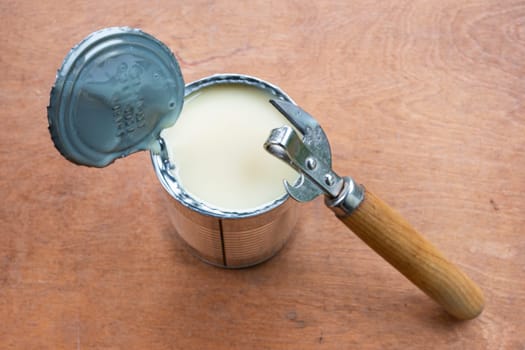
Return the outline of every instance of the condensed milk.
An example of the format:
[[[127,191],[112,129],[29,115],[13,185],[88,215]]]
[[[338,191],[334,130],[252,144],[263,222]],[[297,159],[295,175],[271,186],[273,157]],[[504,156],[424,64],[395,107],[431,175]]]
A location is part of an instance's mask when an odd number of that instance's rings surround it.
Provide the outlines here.
[[[286,178],[291,184],[299,177],[292,168],[277,160],[262,147],[271,129],[290,123],[268,102],[273,96],[269,92],[253,86],[237,84],[207,86],[186,97],[182,111],[177,122],[171,128],[163,130],[161,135],[165,142],[171,162],[175,165],[175,174],[180,183],[188,193],[210,206],[226,210],[245,211],[266,205],[285,194],[285,190],[282,181]]]

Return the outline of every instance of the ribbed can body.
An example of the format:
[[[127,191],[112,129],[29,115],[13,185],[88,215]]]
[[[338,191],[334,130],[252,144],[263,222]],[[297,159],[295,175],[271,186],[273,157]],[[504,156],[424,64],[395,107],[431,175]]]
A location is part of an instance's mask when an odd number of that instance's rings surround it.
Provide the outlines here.
[[[166,192],[166,211],[172,223],[175,233],[194,255],[206,262],[220,267],[237,268],[252,266],[270,258],[282,248],[288,239],[297,221],[297,207],[296,202],[292,200],[285,194],[267,205],[252,211],[230,212],[208,207],[188,194],[173,175],[170,170],[166,151],[159,154],[151,154],[152,161],[155,172]],[[222,74],[208,77],[186,85],[185,96],[202,88],[218,84],[244,84],[262,89],[279,98],[290,101],[289,97],[277,87],[257,78],[236,74]]]

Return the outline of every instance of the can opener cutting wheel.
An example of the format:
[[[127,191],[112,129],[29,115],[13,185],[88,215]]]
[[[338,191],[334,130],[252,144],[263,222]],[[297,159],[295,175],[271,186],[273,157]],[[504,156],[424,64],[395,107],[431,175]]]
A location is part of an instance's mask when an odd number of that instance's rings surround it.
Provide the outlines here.
[[[279,100],[269,101],[289,120],[302,135],[302,140],[294,129],[288,126],[283,126],[272,131],[264,146],[266,150],[287,163],[300,173],[300,177],[296,184],[292,185],[285,180],[284,185],[290,196],[300,202],[310,201],[321,194],[325,194],[325,204],[334,211],[338,218],[363,241],[425,293],[445,308],[447,312],[459,319],[473,319],[482,312],[484,305],[483,295],[479,287],[457,267],[446,259],[440,251],[421,235],[401,216],[367,189],[357,184],[349,177],[340,177],[332,170],[330,145],[324,132],[316,120],[295,104]]]

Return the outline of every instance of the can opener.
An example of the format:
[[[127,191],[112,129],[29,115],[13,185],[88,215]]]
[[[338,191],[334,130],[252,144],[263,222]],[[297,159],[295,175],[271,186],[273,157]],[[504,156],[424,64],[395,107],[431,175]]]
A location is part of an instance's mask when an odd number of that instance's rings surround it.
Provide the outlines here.
[[[442,253],[420,234],[399,214],[367,189],[357,183],[349,176],[341,177],[332,170],[330,146],[326,135],[316,120],[295,104],[274,99],[269,102],[280,111],[302,135],[302,139],[292,127],[284,126],[273,130],[264,145],[268,152],[292,166],[300,175],[299,180],[293,185],[284,180],[284,186],[291,197],[300,202],[310,201],[321,194],[325,194],[325,203],[348,228],[414,284],[443,307],[448,313],[459,319],[473,319],[483,311],[484,299],[482,291],[467,275],[444,257]]]

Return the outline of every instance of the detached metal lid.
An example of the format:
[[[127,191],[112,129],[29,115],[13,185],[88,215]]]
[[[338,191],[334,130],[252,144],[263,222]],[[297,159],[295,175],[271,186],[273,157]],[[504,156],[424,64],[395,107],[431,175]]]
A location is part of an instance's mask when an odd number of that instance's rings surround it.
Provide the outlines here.
[[[50,104],[48,108],[48,117],[50,133],[56,147],[64,157],[77,164],[98,167],[106,166],[115,160],[140,150],[155,149],[161,130],[174,124],[182,110],[184,91],[184,83],[179,66],[172,52],[162,43],[152,36],[137,29],[124,27],[104,29],[91,34],[70,51],[57,73],[55,84],[51,91]]]

